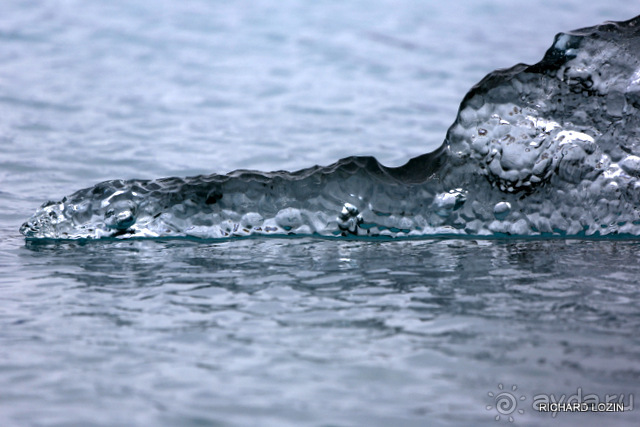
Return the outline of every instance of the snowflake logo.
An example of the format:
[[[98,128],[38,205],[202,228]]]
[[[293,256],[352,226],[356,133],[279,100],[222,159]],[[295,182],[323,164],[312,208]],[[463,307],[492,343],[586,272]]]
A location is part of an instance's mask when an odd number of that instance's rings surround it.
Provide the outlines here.
[[[496,393],[489,391],[488,396],[492,398],[494,405],[487,405],[485,409],[489,411],[495,409],[498,413],[495,417],[495,421],[500,421],[502,416],[508,417],[508,421],[512,423],[514,420],[513,414],[515,413],[524,414],[524,409],[518,409],[518,401],[523,401],[527,398],[522,394],[518,399],[515,394],[517,390],[517,386],[513,385],[510,392],[508,391],[504,391],[504,387],[502,383],[498,384],[498,390]]]

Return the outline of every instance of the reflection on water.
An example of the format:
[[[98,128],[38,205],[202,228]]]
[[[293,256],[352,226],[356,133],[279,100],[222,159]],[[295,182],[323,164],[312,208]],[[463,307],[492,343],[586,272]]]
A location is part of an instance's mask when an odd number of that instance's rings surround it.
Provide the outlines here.
[[[26,244],[19,256],[32,276],[16,293],[13,303],[7,302],[0,341],[11,346],[12,352],[1,351],[0,382],[11,385],[3,393],[5,418],[16,420],[64,420],[69,410],[92,422],[97,411],[115,407],[127,410],[103,412],[105,425],[123,422],[134,413],[139,423],[196,425],[222,421],[240,425],[260,419],[273,424],[399,425],[495,423],[486,395],[500,384],[517,384],[519,392],[530,397],[537,393],[574,393],[577,387],[593,393],[635,393],[640,375],[640,311],[637,285],[639,246],[634,242],[544,241],[332,241],[313,239],[251,239],[217,243],[137,241],[103,243]],[[592,415],[561,414],[556,417],[535,413],[525,399],[525,414],[517,414],[519,423],[566,422],[597,425],[603,418]],[[637,423],[637,412],[606,415],[606,421]],[[42,413],[32,414],[33,402],[39,402]]]

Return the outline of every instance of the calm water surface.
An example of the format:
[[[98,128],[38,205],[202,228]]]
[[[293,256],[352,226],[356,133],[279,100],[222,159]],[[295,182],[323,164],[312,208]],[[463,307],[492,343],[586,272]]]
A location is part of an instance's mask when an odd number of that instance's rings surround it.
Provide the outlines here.
[[[26,243],[16,230],[39,204],[106,179],[193,175],[244,168],[293,170],[358,154],[374,155],[387,165],[396,165],[439,146],[468,88],[493,69],[540,59],[556,32],[637,15],[631,2],[616,0],[600,3],[534,1],[521,5],[503,1],[459,1],[459,6],[413,1],[235,1],[227,2],[55,1],[27,2],[8,0],[0,5],[0,379],[0,426],[228,425],[310,425],[319,426],[404,425],[501,425],[513,417],[515,425],[638,425],[640,421],[640,290],[640,245],[633,241],[548,241],[251,239],[215,242],[173,240],[44,244]],[[553,394],[557,400],[576,394],[625,397],[626,413],[538,414],[531,406],[536,396]],[[518,406],[509,414],[497,412],[495,395],[505,392],[515,397]]]

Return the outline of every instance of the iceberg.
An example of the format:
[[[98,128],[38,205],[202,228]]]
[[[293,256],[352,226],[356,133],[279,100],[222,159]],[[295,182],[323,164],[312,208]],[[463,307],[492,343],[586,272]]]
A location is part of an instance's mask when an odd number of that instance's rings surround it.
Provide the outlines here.
[[[260,172],[246,170],[184,178],[168,178],[153,180],[112,180],[79,191],[58,201],[45,202],[19,230],[28,239],[72,239],[186,237],[212,239],[260,235],[295,235],[395,237],[467,236],[471,237],[538,236],[640,236],[640,16],[624,22],[607,22],[600,25],[559,34],[541,61],[533,65],[520,64],[492,72],[472,88],[463,99],[456,118],[439,150],[412,159],[399,168],[385,167],[372,157],[348,157],[326,167],[318,166],[294,172]]]

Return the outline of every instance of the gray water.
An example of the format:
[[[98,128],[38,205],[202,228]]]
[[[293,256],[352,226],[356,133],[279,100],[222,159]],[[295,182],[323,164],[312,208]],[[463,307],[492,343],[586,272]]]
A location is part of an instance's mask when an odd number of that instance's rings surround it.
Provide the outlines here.
[[[178,240],[41,244],[24,242],[17,229],[39,204],[106,179],[196,175],[237,169],[294,170],[352,155],[372,155],[391,167],[439,146],[465,92],[492,69],[539,60],[557,32],[637,15],[630,2],[589,3],[469,1],[458,5],[382,0],[343,2],[168,2],[4,2],[0,7],[0,329],[0,425],[500,425],[511,415],[518,425],[638,425],[638,408],[623,413],[539,414],[531,407],[535,395],[623,395],[627,408],[640,378],[638,243],[633,241],[451,240],[391,241],[256,238],[205,242]],[[505,390],[516,396],[524,413],[499,414],[494,396]]]

